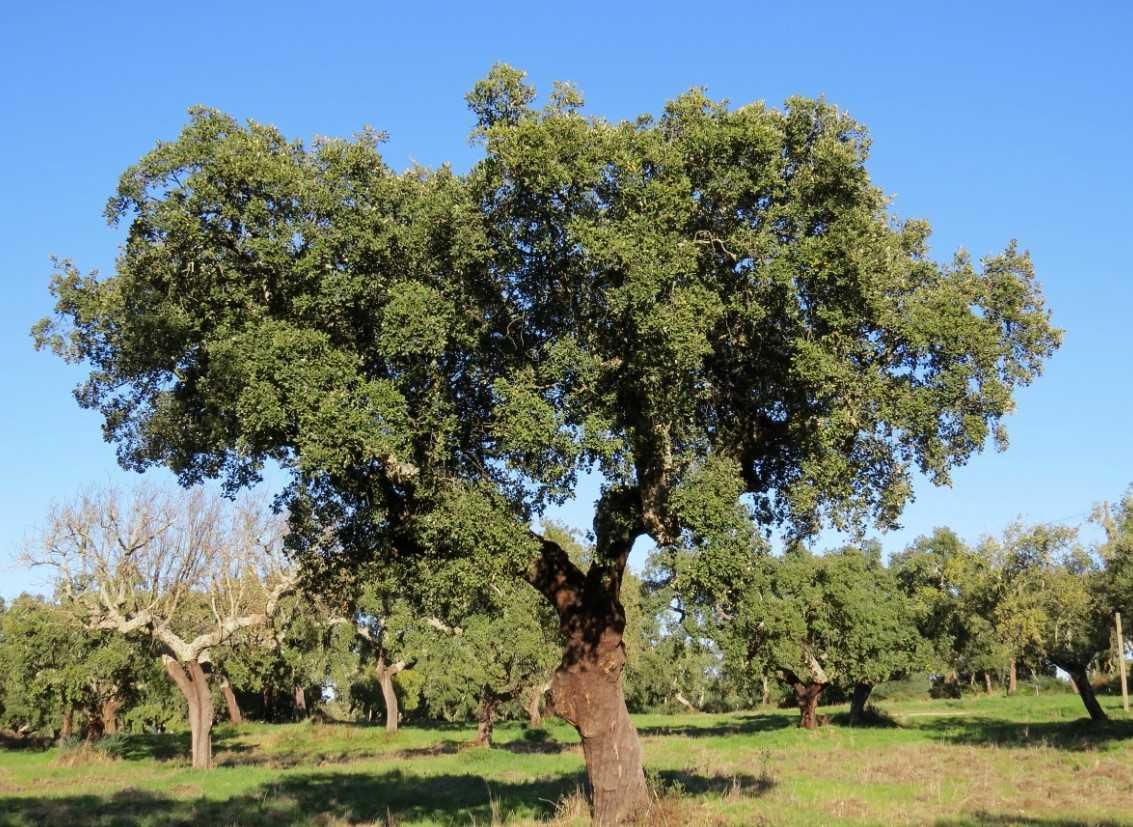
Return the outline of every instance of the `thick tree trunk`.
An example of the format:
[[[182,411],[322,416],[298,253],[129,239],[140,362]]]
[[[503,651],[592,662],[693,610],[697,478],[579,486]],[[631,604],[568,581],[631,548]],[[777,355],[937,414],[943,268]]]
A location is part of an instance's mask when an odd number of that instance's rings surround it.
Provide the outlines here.
[[[819,725],[816,711],[821,694],[827,684],[816,682],[808,683],[796,682],[793,686],[801,714],[799,726],[808,729],[814,729]]]
[[[225,702],[229,722],[233,724],[240,724],[243,720],[242,711],[236,696],[227,677],[222,677],[220,685]]]
[[[595,823],[601,825],[615,824],[635,819],[649,808],[650,798],[644,774],[640,744],[625,702],[622,680],[625,658],[621,632],[606,628],[595,642],[577,639],[568,643],[563,663],[554,677],[552,691],[555,713],[575,727],[581,737],[589,783],[593,798]]]
[[[478,729],[474,744],[483,747],[490,746],[496,713],[501,700],[498,696],[487,692],[482,698],[478,722]]]
[[[1013,656],[1009,661],[1008,670],[1008,694],[1011,695],[1015,694],[1017,690],[1017,664],[1016,660]]]
[[[214,713],[207,675],[199,662],[193,661],[189,662],[187,671],[176,659],[163,655],[163,662],[167,672],[188,701],[191,742],[192,765],[193,769],[210,769],[212,765],[211,729],[214,719]]]
[[[651,799],[644,775],[640,742],[624,701],[623,674],[626,658],[623,637],[626,619],[619,597],[622,577],[633,541],[643,532],[640,493],[632,489],[606,489],[599,503],[595,524],[596,543],[595,558],[584,575],[557,543],[543,538],[541,555],[528,574],[528,581],[546,597],[557,612],[565,644],[563,660],[551,680],[551,694],[554,713],[575,727],[581,738],[593,804],[593,820],[596,825],[609,825],[640,819],[649,810]]]
[[[866,706],[874,685],[868,682],[859,682],[855,684],[852,696],[850,710],[850,723],[856,725],[863,723]]]
[[[770,698],[771,696],[768,678],[765,676],[761,678],[762,686],[761,706],[766,707],[770,705]]]
[[[984,680],[985,684],[986,694],[990,695],[993,691],[992,677],[989,670],[984,670]]]
[[[1091,686],[1085,667],[1068,670],[1072,681],[1080,696],[1092,720],[1096,722],[1108,720],[1108,716],[1101,707]]]
[[[297,685],[293,688],[295,716],[298,719],[307,718],[307,707],[305,689],[301,685]]]
[[[399,723],[399,709],[397,697],[393,681],[393,676],[405,668],[405,662],[399,662],[391,665],[387,665],[383,656],[379,657],[376,671],[384,702],[386,718],[385,728],[388,733],[397,733]]]

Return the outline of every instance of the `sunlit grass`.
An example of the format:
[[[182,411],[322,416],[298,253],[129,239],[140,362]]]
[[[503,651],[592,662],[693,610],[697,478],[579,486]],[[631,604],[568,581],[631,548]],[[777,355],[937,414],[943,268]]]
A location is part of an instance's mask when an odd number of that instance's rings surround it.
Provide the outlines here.
[[[825,727],[812,732],[797,729],[791,709],[724,715],[636,715],[657,800],[654,821],[665,824],[999,824],[1133,824],[1133,726],[1114,699],[1103,700],[1114,721],[1098,728],[1083,720],[1079,700],[1070,694],[880,704],[897,725],[878,728]],[[578,792],[584,780],[583,759],[573,730],[557,721],[532,731],[519,722],[499,725],[494,749],[469,748],[473,726],[406,727],[391,737],[381,727],[344,724],[243,725],[216,729],[217,770],[199,773],[188,768],[184,738],[176,735],[131,737],[117,744],[114,757],[64,756],[59,749],[0,751],[0,825],[203,824],[251,825],[379,823],[414,824],[529,823],[536,820],[586,823]]]

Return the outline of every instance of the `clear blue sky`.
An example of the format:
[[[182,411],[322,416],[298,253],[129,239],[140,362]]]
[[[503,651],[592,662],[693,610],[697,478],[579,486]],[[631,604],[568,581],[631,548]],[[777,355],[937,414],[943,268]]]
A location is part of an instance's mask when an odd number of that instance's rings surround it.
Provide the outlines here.
[[[202,103],[277,125],[291,136],[350,135],[367,123],[391,133],[385,155],[393,166],[450,161],[463,168],[474,158],[462,96],[495,60],[523,67],[544,91],[555,78],[573,81],[586,93],[590,111],[616,119],[658,109],[666,99],[696,84],[737,103],[760,99],[777,104],[790,94],[823,95],[869,125],[875,142],[870,171],[901,215],[927,218],[935,228],[934,251],[944,258],[960,245],[981,256],[1016,238],[1031,251],[1058,324],[1067,330],[1064,347],[1035,386],[1019,395],[1009,452],[984,454],[956,474],[953,489],[936,490],[922,481],[900,531],[881,538],[890,551],[937,525],[950,525],[969,538],[998,531],[1013,517],[1076,522],[1100,499],[1118,497],[1133,478],[1130,408],[1133,403],[1133,140],[1133,6],[1113,1],[1077,10],[1064,3],[886,4],[789,2],[571,3],[7,3],[0,15],[0,151],[2,155],[0,353],[6,399],[0,407],[0,595],[9,597],[38,580],[10,565],[21,540],[42,518],[51,500],[71,495],[83,483],[122,479],[94,414],[80,411],[69,393],[81,373],[33,350],[27,329],[51,307],[46,289],[51,253],[73,257],[81,267],[111,271],[120,234],[104,225],[100,212],[121,171],[159,139],[175,137],[191,104]],[[581,526],[588,524],[592,486],[560,517]]]

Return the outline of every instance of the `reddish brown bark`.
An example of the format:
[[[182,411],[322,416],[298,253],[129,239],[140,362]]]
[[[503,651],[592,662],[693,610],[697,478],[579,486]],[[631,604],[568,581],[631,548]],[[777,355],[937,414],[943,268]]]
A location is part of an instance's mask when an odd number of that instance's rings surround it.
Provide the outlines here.
[[[825,687],[824,683],[805,683],[798,681],[792,684],[801,713],[799,726],[808,729],[815,729],[818,725],[818,717],[816,712],[821,694]]]
[[[197,769],[210,769],[212,765],[211,729],[214,721],[214,713],[207,675],[200,662],[192,661],[187,664],[188,669],[172,657],[164,656],[163,661],[167,672],[188,702],[191,740],[192,768]]]
[[[502,699],[498,696],[491,693],[485,693],[481,701],[481,707],[479,715],[477,735],[473,743],[477,746],[485,747],[491,745],[492,736],[496,714]]]
[[[242,711],[236,696],[227,677],[222,677],[220,685],[225,702],[229,722],[233,724],[240,724],[243,720]]]
[[[650,796],[644,774],[640,742],[624,701],[623,678],[626,656],[624,643],[625,613],[619,598],[622,576],[634,540],[644,532],[640,492],[630,489],[607,489],[599,503],[595,523],[596,557],[584,575],[559,545],[543,537],[542,552],[527,577],[556,610],[565,644],[563,658],[550,683],[553,712],[576,728],[581,737],[593,807],[594,824],[607,825],[639,819],[650,809]]]

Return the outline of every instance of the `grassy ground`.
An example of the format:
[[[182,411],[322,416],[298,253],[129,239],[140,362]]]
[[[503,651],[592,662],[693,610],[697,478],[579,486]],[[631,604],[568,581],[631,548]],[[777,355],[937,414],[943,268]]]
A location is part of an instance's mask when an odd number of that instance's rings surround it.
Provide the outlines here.
[[[658,801],[651,823],[809,825],[839,824],[1030,825],[1133,825],[1133,724],[1111,700],[1105,702],[1114,721],[1098,728],[1085,721],[1076,695],[1050,695],[881,705],[897,725],[866,729],[834,725],[810,732],[797,729],[790,710],[724,715],[636,716]],[[0,825],[210,825],[473,824],[550,822],[585,825],[582,756],[573,731],[552,722],[546,731],[531,731],[521,724],[502,724],[493,749],[465,748],[473,728],[456,726],[410,727],[391,737],[376,726],[304,724],[243,726],[216,730],[217,770],[199,773],[187,768],[188,738],[174,735],[129,737],[115,744],[115,756],[87,750],[0,750]]]

